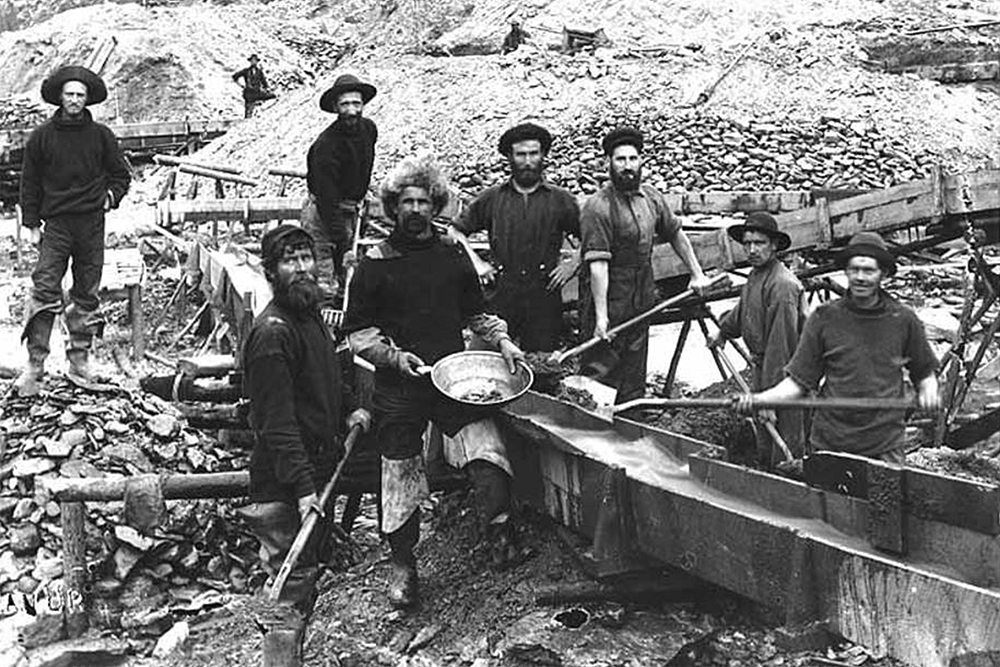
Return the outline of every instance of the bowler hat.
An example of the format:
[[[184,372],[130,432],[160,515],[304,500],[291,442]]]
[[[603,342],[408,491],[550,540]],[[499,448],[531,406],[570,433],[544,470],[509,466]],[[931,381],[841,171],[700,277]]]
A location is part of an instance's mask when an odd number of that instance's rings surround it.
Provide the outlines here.
[[[745,231],[757,231],[765,234],[772,239],[778,251],[786,250],[791,244],[791,240],[788,234],[779,231],[777,223],[774,217],[765,212],[756,211],[749,214],[745,223],[728,227],[726,232],[735,241],[742,243]]]
[[[339,97],[342,93],[352,91],[359,92],[362,96],[363,102],[367,104],[376,94],[376,88],[370,84],[363,82],[352,74],[344,74],[337,77],[332,87],[322,94],[320,101],[320,107],[325,111],[333,113],[337,111],[337,102]]]
[[[605,155],[611,156],[615,148],[621,145],[633,145],[640,153],[643,149],[643,137],[640,131],[631,127],[620,127],[613,130],[606,135],[602,142],[602,147]]]
[[[43,100],[54,105],[61,105],[61,97],[63,86],[67,81],[78,81],[84,84],[87,89],[86,105],[97,104],[107,99],[107,89],[105,83],[98,74],[85,67],[75,66],[63,66],[47,77],[42,83],[41,92]]]
[[[313,237],[309,231],[296,225],[285,223],[274,228],[265,233],[261,240],[261,256],[265,267],[276,265],[284,248],[284,242],[294,236],[299,236],[308,243],[310,247],[315,248],[315,243]]]
[[[851,257],[862,256],[874,258],[885,273],[890,276],[896,272],[896,260],[894,255],[888,251],[885,241],[878,233],[863,231],[856,234],[851,238],[848,244],[839,254],[837,258],[838,265],[842,268],[846,267]]]
[[[521,141],[532,140],[538,140],[541,145],[541,149],[543,153],[548,153],[552,143],[552,137],[548,130],[543,127],[533,123],[528,122],[517,125],[505,131],[501,136],[499,140],[498,147],[499,152],[504,155],[508,155],[512,148],[513,144]]]

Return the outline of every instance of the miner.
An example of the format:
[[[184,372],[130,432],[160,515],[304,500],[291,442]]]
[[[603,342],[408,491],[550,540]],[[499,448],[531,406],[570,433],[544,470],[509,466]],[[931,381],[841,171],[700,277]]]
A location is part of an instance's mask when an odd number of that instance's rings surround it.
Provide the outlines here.
[[[588,269],[581,272],[580,302],[582,331],[608,339],[608,329],[654,306],[658,300],[651,259],[655,240],[667,241],[691,272],[690,287],[701,293],[711,283],[704,273],[687,237],[659,191],[642,182],[643,135],[634,128],[622,127],[609,132],[601,143],[608,162],[610,182],[586,201],[581,213],[582,254]],[[620,403],[643,396],[645,392],[649,331],[649,324],[639,324],[614,337],[611,344],[616,357],[613,367],[602,369],[602,380],[618,389],[616,401]],[[589,354],[580,360],[584,366],[592,365]]]
[[[323,93],[319,103],[322,110],[336,114],[336,119],[313,142],[307,154],[307,180],[310,197],[303,213],[303,224],[315,237],[320,285],[324,291],[326,303],[332,306],[342,275],[344,254],[348,251],[353,235],[355,221],[369,187],[374,160],[377,128],[373,121],[363,116],[364,108],[376,94],[376,88],[351,74],[337,76],[332,87]]]
[[[39,256],[32,274],[32,287],[25,309],[25,327],[21,339],[27,341],[28,365],[14,383],[20,396],[31,396],[39,392],[55,316],[65,308],[62,281],[71,259],[73,279],[64,313],[68,336],[66,353],[69,364],[68,378],[81,383],[90,383],[89,353],[95,336],[103,331],[98,295],[104,262],[105,212],[118,207],[129,188],[130,172],[114,133],[106,126],[95,121],[87,107],[107,99],[107,86],[97,74],[81,66],[64,66],[45,79],[40,90],[45,101],[59,107],[49,120],[32,132],[25,147],[20,196],[24,224],[32,244],[38,244]]]
[[[263,70],[259,64],[259,58],[257,54],[251,54],[248,59],[250,64],[232,75],[232,79],[238,83],[242,78],[243,84],[242,94],[245,106],[245,118],[252,118],[255,109],[262,101],[274,98]]]
[[[728,227],[727,234],[742,245],[752,268],[735,307],[721,317],[719,333],[708,340],[711,348],[729,339],[742,338],[751,355],[751,390],[761,391],[774,386],[784,379],[784,369],[796,348],[804,319],[804,289],[798,279],[777,257],[792,244],[790,237],[779,229],[775,218],[766,212],[754,212],[749,214],[745,223]],[[798,410],[781,410],[776,413],[767,412],[762,418],[776,421],[777,430],[794,455],[801,458],[804,437],[802,412]],[[767,435],[761,431],[757,456],[770,462],[775,448]]]
[[[381,189],[382,206],[395,227],[387,240],[371,248],[360,263],[354,277],[344,327],[352,351],[376,366],[374,400],[375,434],[382,460],[382,530],[391,546],[392,574],[388,599],[395,607],[410,607],[418,600],[418,582],[414,549],[419,537],[419,503],[427,492],[422,436],[430,420],[448,437],[444,452],[447,462],[465,471],[474,487],[480,525],[487,541],[491,565],[502,569],[516,557],[509,491],[512,470],[491,413],[468,408],[437,393],[428,374],[430,366],[445,356],[464,349],[463,326],[500,351],[512,372],[523,354],[508,335],[506,323],[497,315],[488,314],[477,274],[464,250],[436,231],[431,219],[443,209],[449,198],[448,183],[431,157],[405,160],[388,175]]]
[[[456,234],[461,236],[482,230],[487,231],[495,266],[490,266],[472,252],[471,256],[485,282],[495,281],[495,290],[488,295],[490,308],[508,323],[512,337],[527,351],[553,350],[558,347],[562,325],[562,288],[575,274],[580,263],[577,251],[566,261],[561,261],[561,251],[565,237],[579,237],[579,208],[572,194],[546,181],[544,171],[553,136],[543,127],[532,123],[523,123],[509,129],[500,137],[498,150],[508,160],[510,179],[483,191],[465,210],[454,226]]]
[[[883,289],[882,281],[896,272],[896,262],[881,236],[873,232],[858,232],[838,256],[838,261],[846,276],[848,288],[845,296],[820,306],[807,319],[796,351],[785,369],[787,377],[770,389],[740,398],[740,411],[751,412],[755,401],[793,399],[818,389],[820,398],[900,398],[904,396],[904,368],[916,389],[918,405],[923,411],[936,411],[940,406],[936,374],[937,360],[927,340],[923,326],[913,310],[900,303]],[[861,411],[824,409],[814,411],[809,439],[810,449],[843,451],[897,463],[905,463],[904,410]]]
[[[264,569],[273,577],[280,568],[304,520],[310,512],[325,513],[318,500],[342,453],[343,432],[357,424],[366,430],[371,416],[361,407],[343,419],[348,400],[344,394],[335,343],[318,313],[322,295],[316,278],[315,243],[309,233],[296,226],[284,224],[266,233],[261,244],[263,270],[273,293],[272,299],[254,320],[242,352],[245,392],[250,402],[250,422],[255,438],[250,464],[250,505],[240,510],[259,540]],[[328,522],[320,521],[285,585],[279,599],[294,605],[306,617],[314,604],[322,548],[329,533]]]

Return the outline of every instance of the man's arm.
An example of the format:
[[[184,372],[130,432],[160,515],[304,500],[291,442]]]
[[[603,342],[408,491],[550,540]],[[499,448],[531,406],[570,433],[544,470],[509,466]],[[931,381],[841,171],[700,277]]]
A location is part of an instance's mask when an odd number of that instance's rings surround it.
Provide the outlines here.
[[[22,225],[29,229],[38,229],[41,224],[40,216],[42,171],[41,139],[37,130],[30,135],[24,153],[21,181],[20,202],[22,213]]]
[[[455,226],[451,225],[448,229],[448,236],[455,240],[464,250],[475,270],[480,281],[484,284],[489,284],[496,278],[496,269],[488,262],[480,257],[472,247],[470,242],[466,234]]]
[[[605,260],[593,260],[589,262],[591,294],[595,311],[595,328],[592,335],[606,339],[609,326],[608,305],[609,271],[609,262]]]
[[[765,345],[761,375],[763,386],[768,387],[784,377],[784,369],[794,354],[799,340],[801,316],[801,290],[796,286],[779,286],[775,290],[772,299],[768,304],[765,315],[768,329],[768,335]]]
[[[308,183],[310,191],[315,195],[321,218],[328,221],[332,218],[331,204],[343,198],[340,186],[340,175],[343,168],[342,157],[338,152],[332,141],[326,140],[313,145],[308,153],[307,164]]]
[[[710,281],[703,271],[699,261],[693,250],[691,243],[683,229],[678,229],[670,241],[671,246],[684,263],[688,268],[691,274],[689,287],[700,294],[704,292],[710,284]]]
[[[939,410],[941,406],[938,383],[936,375],[932,373],[918,383],[918,404],[923,411],[928,412],[935,412]]]
[[[742,298],[740,298],[732,309],[723,314],[719,320],[719,330],[715,335],[710,334],[707,340],[707,344],[710,348],[715,347],[728,340],[739,338],[742,334],[741,327],[741,314]]]
[[[110,129],[105,128],[104,168],[107,174],[108,189],[110,200],[108,208],[113,209],[118,207],[129,188],[132,177],[117,138]]]

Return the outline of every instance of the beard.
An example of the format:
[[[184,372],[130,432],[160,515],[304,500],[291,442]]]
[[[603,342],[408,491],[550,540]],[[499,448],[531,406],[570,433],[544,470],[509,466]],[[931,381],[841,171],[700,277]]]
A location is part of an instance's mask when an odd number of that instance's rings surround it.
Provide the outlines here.
[[[405,236],[416,239],[422,236],[431,225],[431,218],[414,212],[406,215],[400,218],[399,223],[400,229]]]
[[[635,170],[625,170],[621,172],[617,172],[613,167],[610,171],[610,175],[612,182],[617,189],[623,191],[634,191],[638,190],[642,177],[642,169],[640,167]]]
[[[532,187],[538,183],[541,179],[542,173],[545,167],[544,161],[536,167],[526,166],[520,168],[511,163],[511,171],[513,180],[519,185],[526,188]]]
[[[277,303],[288,310],[299,313],[317,312],[323,297],[323,292],[314,276],[309,275],[305,277],[298,277],[287,280],[280,280],[274,284],[274,297]]]

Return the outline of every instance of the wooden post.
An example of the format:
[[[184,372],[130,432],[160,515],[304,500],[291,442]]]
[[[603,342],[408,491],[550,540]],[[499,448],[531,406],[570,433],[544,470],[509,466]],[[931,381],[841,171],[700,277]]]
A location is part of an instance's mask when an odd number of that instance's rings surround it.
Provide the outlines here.
[[[64,626],[68,637],[73,638],[79,637],[86,631],[88,624],[88,614],[86,610],[86,596],[87,576],[85,552],[85,506],[83,502],[60,502],[63,540],[63,560],[64,600],[63,612]]]
[[[131,323],[131,332],[133,347],[133,360],[137,361],[143,358],[145,349],[144,339],[145,333],[144,329],[145,325],[142,307],[142,288],[141,284],[138,283],[128,286],[128,298]]]
[[[816,202],[816,218],[818,237],[817,247],[822,248],[829,248],[832,242],[833,236],[833,232],[830,219],[830,210],[828,200],[822,196]]]
[[[691,320],[688,319],[684,321],[672,359],[670,364],[666,381],[663,390],[664,396],[669,396],[674,382],[681,355],[691,328]]]

